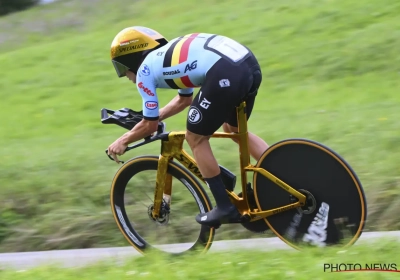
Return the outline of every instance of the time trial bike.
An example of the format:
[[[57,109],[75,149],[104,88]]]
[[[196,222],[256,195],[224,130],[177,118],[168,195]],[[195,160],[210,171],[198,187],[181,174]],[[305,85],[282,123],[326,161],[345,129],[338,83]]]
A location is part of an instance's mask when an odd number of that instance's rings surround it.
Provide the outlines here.
[[[249,231],[256,232],[270,231],[289,245],[298,250],[310,246],[348,246],[354,244],[362,233],[367,216],[367,204],[362,186],[357,176],[348,163],[334,151],[321,143],[306,139],[286,139],[271,145],[254,165],[250,163],[246,111],[246,103],[242,102],[237,108],[238,126],[238,133],[215,132],[212,138],[235,138],[239,144],[239,158],[240,168],[238,184],[241,192],[236,192],[236,175],[220,164],[223,180],[230,198],[241,214],[241,220],[237,222]],[[184,149],[185,131],[165,132],[165,122],[159,122],[157,133],[147,137],[142,141],[127,147],[126,152],[159,140],[162,147],[157,155],[143,155],[135,157],[123,163],[112,180],[110,198],[111,207],[114,218],[125,239],[140,252],[144,253],[153,249],[175,254],[196,250],[206,252],[212,244],[216,228],[197,224],[194,217],[198,214],[210,211],[213,205],[203,186],[204,180],[194,159]],[[101,112],[101,120],[103,124],[115,124],[130,130],[143,118],[142,113],[126,108],[112,110],[103,108]],[[253,173],[253,179],[249,180],[248,173]]]

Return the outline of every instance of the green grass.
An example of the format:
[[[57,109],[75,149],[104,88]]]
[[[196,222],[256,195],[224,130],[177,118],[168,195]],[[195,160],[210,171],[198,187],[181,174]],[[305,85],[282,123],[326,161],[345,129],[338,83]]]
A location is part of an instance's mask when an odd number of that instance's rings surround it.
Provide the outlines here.
[[[53,279],[56,274],[58,280],[78,279],[161,279],[199,279],[203,280],[244,279],[317,279],[398,279],[398,273],[394,272],[362,271],[335,273],[335,266],[341,265],[340,269],[345,270],[345,263],[349,269],[357,264],[364,268],[368,265],[370,268],[373,264],[391,266],[392,270],[400,269],[400,258],[398,252],[400,248],[399,243],[384,240],[379,242],[366,245],[355,246],[348,250],[326,249],[313,249],[302,252],[294,251],[234,251],[227,257],[226,252],[211,253],[200,255],[177,257],[163,257],[154,255],[138,258],[128,259],[122,262],[117,262],[112,259],[84,267],[64,268],[52,265],[42,266],[25,270],[8,269],[0,272],[1,279],[28,279],[32,280],[41,279]],[[332,265],[332,272],[328,267],[324,264]]]
[[[400,183],[399,158],[400,154],[399,87],[400,2],[396,0],[359,2],[355,0],[327,1],[234,1],[207,0],[203,1],[170,0],[162,1],[86,1],[69,0],[59,2],[0,18],[0,125],[0,206],[0,251],[18,251],[126,245],[111,216],[108,197],[111,180],[118,167],[105,157],[104,150],[125,130],[100,124],[100,109],[104,107],[115,109],[126,107],[140,109],[141,100],[134,86],[125,79],[117,79],[109,59],[109,49],[112,39],[119,30],[130,25],[144,25],[158,30],[170,39],[192,31],[224,34],[248,45],[254,52],[262,65],[263,83],[248,127],[271,144],[285,138],[304,137],[324,143],[344,157],[354,169],[363,184],[368,199],[369,217],[366,230],[399,229]],[[238,169],[236,145],[216,138],[212,142],[219,163],[236,173]],[[216,239],[252,237],[239,226],[226,226],[218,230]],[[181,113],[167,121],[168,130],[185,130],[185,115]],[[144,153],[157,154],[159,150],[157,142],[123,156],[124,160]],[[165,105],[177,93],[172,90],[160,90],[161,105]]]

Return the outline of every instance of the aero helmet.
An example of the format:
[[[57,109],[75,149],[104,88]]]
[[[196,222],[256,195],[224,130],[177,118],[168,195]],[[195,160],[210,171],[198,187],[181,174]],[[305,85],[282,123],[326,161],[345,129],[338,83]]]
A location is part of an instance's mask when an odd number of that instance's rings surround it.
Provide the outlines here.
[[[111,59],[114,67],[117,73],[118,77],[126,76],[126,72],[129,70],[136,74],[141,63],[148,53],[167,44],[168,42],[161,34],[156,31],[146,27],[138,26],[132,26],[134,27],[129,27],[122,30],[116,35],[111,45]]]

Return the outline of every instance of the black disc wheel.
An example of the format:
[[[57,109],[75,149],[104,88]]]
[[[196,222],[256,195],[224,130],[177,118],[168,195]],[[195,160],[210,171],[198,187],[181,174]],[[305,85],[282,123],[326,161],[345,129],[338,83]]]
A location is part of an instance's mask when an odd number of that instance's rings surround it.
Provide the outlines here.
[[[289,139],[277,143],[268,148],[261,157],[256,166],[269,172],[306,196],[306,205],[300,208],[293,209],[276,214],[264,219],[273,232],[286,243],[297,249],[309,245],[319,246],[340,245],[347,246],[353,244],[361,235],[367,216],[367,208],[365,196],[361,183],[347,162],[336,153],[324,145],[313,141],[302,139]],[[256,204],[260,210],[267,210],[289,204],[298,200],[273,182],[259,173],[255,171],[253,181]]]

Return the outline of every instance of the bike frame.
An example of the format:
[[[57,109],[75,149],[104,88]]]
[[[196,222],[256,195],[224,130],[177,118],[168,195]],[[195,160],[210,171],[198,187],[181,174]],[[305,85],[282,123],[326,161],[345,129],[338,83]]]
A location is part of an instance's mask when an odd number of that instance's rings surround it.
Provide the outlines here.
[[[216,132],[210,137],[217,138],[225,138],[236,139],[239,144],[240,160],[240,180],[242,188],[242,197],[240,197],[232,191],[227,190],[231,200],[238,209],[241,214],[250,216],[250,221],[253,221],[265,218],[275,214],[305,205],[306,196],[293,188],[266,170],[255,166],[250,163],[250,156],[248,144],[247,116],[246,113],[246,103],[242,102],[238,108],[237,106],[238,133],[230,133]],[[200,172],[196,162],[183,148],[183,143],[185,139],[186,131],[180,131],[176,132],[170,132],[167,140],[162,140],[161,151],[159,158],[154,199],[153,217],[157,217],[161,206],[164,194],[171,196],[172,192],[172,176],[167,174],[168,163],[174,159],[178,161],[194,174],[198,178],[202,181],[205,182]],[[257,172],[264,176],[293,196],[297,198],[297,202],[271,209],[262,211],[258,209],[251,209],[248,202],[247,185],[247,172]]]

